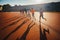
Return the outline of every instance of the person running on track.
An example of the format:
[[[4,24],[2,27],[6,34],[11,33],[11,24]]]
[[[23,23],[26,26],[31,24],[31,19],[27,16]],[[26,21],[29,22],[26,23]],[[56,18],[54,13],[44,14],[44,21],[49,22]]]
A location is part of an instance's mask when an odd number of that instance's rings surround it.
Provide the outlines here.
[[[42,17],[46,22],[46,18],[44,18],[43,13],[42,7],[40,10],[40,17]]]
[[[34,13],[35,11],[32,7],[30,10],[31,14],[32,12],[32,17],[35,18]]]

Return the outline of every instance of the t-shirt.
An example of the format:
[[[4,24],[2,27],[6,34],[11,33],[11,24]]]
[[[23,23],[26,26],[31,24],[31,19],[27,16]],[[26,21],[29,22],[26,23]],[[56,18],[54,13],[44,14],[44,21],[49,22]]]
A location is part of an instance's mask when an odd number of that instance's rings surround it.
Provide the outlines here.
[[[43,11],[40,11],[40,15],[42,16],[43,15]]]
[[[36,12],[35,11],[33,8],[31,11],[30,9],[31,13],[32,13]]]

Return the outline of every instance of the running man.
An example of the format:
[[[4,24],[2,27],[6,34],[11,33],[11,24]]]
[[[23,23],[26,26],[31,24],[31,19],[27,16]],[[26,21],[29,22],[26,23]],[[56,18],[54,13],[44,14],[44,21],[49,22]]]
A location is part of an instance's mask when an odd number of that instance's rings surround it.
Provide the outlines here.
[[[32,12],[32,17],[35,18],[34,15],[35,10],[32,8],[30,10],[31,14]]]
[[[25,7],[24,12],[26,18],[27,16],[27,9]]]
[[[28,9],[27,14],[27,16],[31,19],[30,9]]]
[[[46,17],[45,19],[43,15],[43,11],[44,10],[40,9],[40,17],[41,17],[46,20]]]

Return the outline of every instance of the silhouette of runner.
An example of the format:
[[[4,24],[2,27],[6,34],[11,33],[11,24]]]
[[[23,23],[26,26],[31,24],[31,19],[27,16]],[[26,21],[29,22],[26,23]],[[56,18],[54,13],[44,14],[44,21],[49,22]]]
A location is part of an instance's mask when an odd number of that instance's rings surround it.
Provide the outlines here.
[[[49,29],[45,29],[45,28],[42,30],[41,24],[39,27],[40,29],[40,40],[47,40],[46,32],[49,33]]]
[[[20,12],[20,14],[24,15],[25,17],[24,10],[25,9],[21,9]]]
[[[24,34],[22,35],[22,37],[18,38],[16,40],[26,40],[26,36],[27,36],[30,30],[35,25],[35,23],[31,25],[31,24],[33,21],[28,25],[27,30],[25,31]],[[31,25],[31,26],[30,25]]]
[[[46,33],[46,32],[49,33],[49,29],[43,29],[43,40],[47,40]]]
[[[30,8],[27,12],[27,16],[31,19]]]
[[[31,14],[32,12],[32,16],[35,20],[34,13],[35,11],[32,7],[30,10]]]
[[[24,12],[25,17],[27,17],[27,9],[25,7]]]
[[[40,10],[40,17],[42,17],[46,22],[46,18],[44,18],[43,13],[42,7]]]
[[[45,27],[42,31],[41,20],[41,16],[44,20],[46,18],[43,17],[43,13],[41,11],[39,23],[40,35],[40,40],[47,40],[46,32],[49,33],[49,29],[45,29]]]

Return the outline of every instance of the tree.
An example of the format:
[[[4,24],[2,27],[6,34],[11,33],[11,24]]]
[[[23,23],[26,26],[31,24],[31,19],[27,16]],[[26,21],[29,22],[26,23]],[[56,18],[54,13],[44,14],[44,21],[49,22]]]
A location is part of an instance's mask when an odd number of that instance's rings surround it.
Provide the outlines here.
[[[12,7],[8,4],[4,5],[3,6],[3,7],[2,11],[6,12],[4,11],[10,11],[10,7]]]

